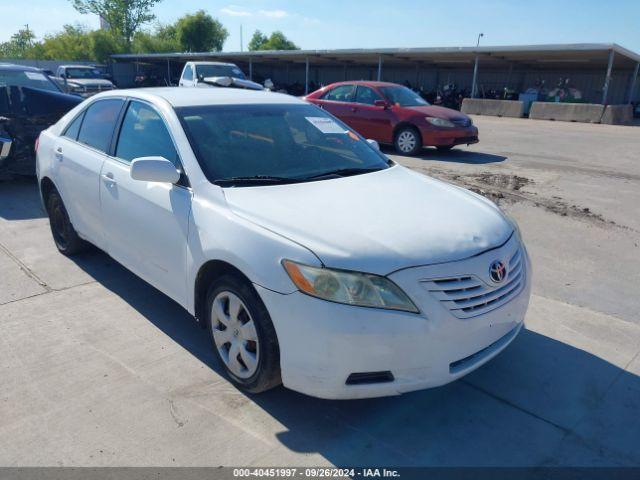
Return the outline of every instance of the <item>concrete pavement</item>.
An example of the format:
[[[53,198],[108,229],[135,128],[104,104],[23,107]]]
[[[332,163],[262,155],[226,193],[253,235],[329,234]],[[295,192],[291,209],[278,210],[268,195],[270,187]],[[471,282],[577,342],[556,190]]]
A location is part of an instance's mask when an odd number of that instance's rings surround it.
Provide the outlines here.
[[[223,379],[205,334],[182,308],[96,250],[70,260],[56,253],[33,182],[0,183],[0,466],[80,466],[355,465],[640,465],[640,329],[639,320],[640,220],[636,210],[640,200],[639,132],[638,128],[554,123],[479,117],[481,144],[445,153],[428,150],[419,158],[393,158],[415,169],[482,191],[500,202],[520,223],[534,266],[534,293],[527,319],[527,328],[505,352],[470,376],[444,387],[392,398],[340,402],[317,400],[282,388],[257,396],[245,396]]]

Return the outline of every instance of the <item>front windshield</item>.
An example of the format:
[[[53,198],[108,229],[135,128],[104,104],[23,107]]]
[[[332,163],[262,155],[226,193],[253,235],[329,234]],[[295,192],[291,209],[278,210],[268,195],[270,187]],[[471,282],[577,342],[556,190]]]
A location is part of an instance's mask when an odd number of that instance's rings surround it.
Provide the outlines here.
[[[404,86],[397,86],[392,87],[380,87],[380,89],[387,99],[390,102],[395,105],[403,107],[420,106],[429,106],[428,102],[415,92]]]
[[[47,77],[43,73],[35,71],[3,70],[0,70],[0,87],[11,86],[22,86],[51,91],[60,92],[56,85]]]
[[[258,177],[276,177],[282,180],[302,181],[339,171],[348,171],[352,174],[388,168],[391,163],[387,158],[369,145],[365,140],[335,118],[313,105],[224,105],[180,108],[176,109],[193,149],[206,176],[212,182],[222,181],[235,178]]]
[[[67,78],[82,79],[91,79],[102,78],[102,74],[98,69],[92,68],[67,68],[66,70]]]
[[[241,70],[237,66],[233,65],[196,65],[196,74],[198,79],[201,79],[209,77],[231,77],[241,79],[245,79],[245,76]]]

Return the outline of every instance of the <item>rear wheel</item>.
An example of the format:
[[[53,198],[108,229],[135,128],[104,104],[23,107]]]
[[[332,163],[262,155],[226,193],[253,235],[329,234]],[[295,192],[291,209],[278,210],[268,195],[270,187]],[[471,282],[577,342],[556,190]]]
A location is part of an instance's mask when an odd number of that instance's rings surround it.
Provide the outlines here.
[[[406,126],[408,127],[403,127],[397,131],[394,140],[394,146],[397,152],[404,155],[415,155],[422,149],[422,143],[420,135],[415,127]]]
[[[279,347],[276,333],[267,310],[252,286],[246,281],[235,275],[226,274],[215,281],[210,287],[207,297],[207,323],[214,350],[232,382],[241,389],[251,393],[259,393],[275,387],[281,384]]]
[[[49,217],[51,230],[55,245],[60,252],[65,255],[70,256],[80,252],[86,248],[87,244],[80,238],[72,225],[62,199],[57,191],[52,191],[47,198],[47,212]]]

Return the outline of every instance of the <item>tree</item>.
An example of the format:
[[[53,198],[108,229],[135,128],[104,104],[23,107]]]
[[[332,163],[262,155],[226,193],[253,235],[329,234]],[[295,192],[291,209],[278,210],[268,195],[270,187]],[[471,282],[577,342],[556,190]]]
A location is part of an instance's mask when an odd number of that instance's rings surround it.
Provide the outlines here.
[[[25,58],[29,57],[29,51],[34,45],[35,35],[29,28],[19,30],[17,33],[12,35],[9,41],[0,44],[0,57],[9,58]]]
[[[264,45],[268,42],[268,38],[260,30],[256,30],[253,35],[247,47],[249,51],[254,51],[261,50],[263,45]]]
[[[135,34],[143,24],[147,23],[155,19],[155,15],[151,14],[151,9],[162,0],[70,0],[74,8],[79,12],[83,14],[92,13],[101,17],[109,26],[110,31],[122,39],[129,48]]]
[[[177,33],[174,25],[157,25],[155,32],[137,32],[134,38],[131,49],[133,53],[158,53],[175,52],[181,50],[180,45],[177,39]]]
[[[225,40],[228,36],[228,32],[221,23],[203,10],[199,10],[194,14],[185,15],[176,22],[175,27],[177,35],[177,39],[183,51],[194,52],[221,51]]]
[[[80,25],[64,25],[62,31],[52,35],[46,35],[42,43],[42,51],[43,59],[68,60],[90,60],[90,40],[86,28]]]
[[[275,31],[268,37],[260,31],[256,29],[248,45],[248,49],[251,51],[260,50],[299,50],[298,46],[287,38],[281,31]]]

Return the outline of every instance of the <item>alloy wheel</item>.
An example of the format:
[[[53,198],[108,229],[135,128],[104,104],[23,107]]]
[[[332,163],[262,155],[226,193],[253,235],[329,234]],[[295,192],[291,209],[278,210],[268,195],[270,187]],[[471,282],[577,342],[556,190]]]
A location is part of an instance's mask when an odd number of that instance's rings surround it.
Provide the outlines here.
[[[400,150],[404,153],[408,153],[414,150],[417,143],[417,139],[414,133],[408,130],[405,130],[400,133],[397,139],[397,144]]]
[[[214,298],[211,310],[211,322],[213,339],[223,361],[230,372],[240,378],[245,379],[254,375],[258,367],[259,353],[259,342],[255,324],[248,309],[242,300],[232,292],[222,291]]]

